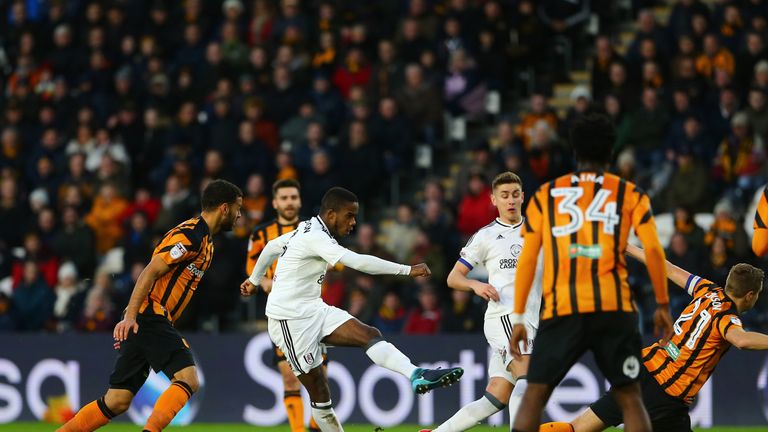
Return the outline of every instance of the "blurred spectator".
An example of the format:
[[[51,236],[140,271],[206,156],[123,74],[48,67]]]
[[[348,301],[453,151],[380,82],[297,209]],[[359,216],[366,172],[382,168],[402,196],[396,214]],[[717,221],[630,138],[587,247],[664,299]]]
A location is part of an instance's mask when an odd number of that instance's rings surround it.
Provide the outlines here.
[[[265,191],[264,178],[259,174],[251,174],[245,184],[243,202],[242,212],[250,233],[250,231],[264,219],[269,201]]]
[[[23,277],[21,281],[15,289],[12,300],[15,314],[16,328],[21,331],[39,331],[45,329],[53,315],[53,308],[55,301],[55,295],[53,291],[40,274],[37,264],[31,260],[25,262],[23,266]]]
[[[161,208],[154,226],[155,232],[160,233],[164,233],[180,222],[183,218],[192,216],[198,209],[197,198],[190,192],[189,188],[183,186],[180,179],[176,176],[172,175],[166,180],[165,191],[161,198]]]
[[[704,37],[703,52],[696,60],[696,69],[701,75],[707,78],[712,78],[715,69],[722,69],[732,76],[735,71],[735,61],[731,52],[726,48],[721,46],[719,39],[716,34],[708,34]]]
[[[332,165],[330,157],[326,151],[315,151],[311,156],[311,167],[306,173],[302,175],[302,184],[303,212],[307,215],[313,215],[318,214],[322,198],[329,188],[339,185],[339,171],[332,169]],[[365,197],[357,197],[362,200]]]
[[[85,218],[86,223],[90,226],[94,233],[97,253],[104,254],[117,245],[123,234],[123,228],[120,223],[119,216],[126,210],[128,203],[118,193],[114,185],[108,183],[103,185],[94,201],[91,211]]]
[[[437,333],[440,327],[442,319],[442,312],[439,307],[439,301],[435,288],[430,282],[426,282],[419,288],[418,297],[418,305],[410,310],[407,316],[403,331],[406,334],[433,334]]]
[[[451,290],[451,305],[444,308],[441,331],[449,333],[477,333],[483,331],[484,319],[484,312],[482,307],[477,303],[473,301],[472,293],[467,291]]]
[[[592,58],[590,75],[591,77],[591,89],[596,98],[601,99],[608,93],[610,80],[610,68],[612,63],[621,61],[621,58],[615,50],[610,37],[603,35],[599,35],[595,41],[595,52]]]
[[[62,218],[62,226],[53,243],[55,253],[63,260],[72,262],[75,266],[78,273],[85,275],[91,274],[95,267],[95,241],[93,232],[87,224],[82,221],[77,211],[74,207],[69,206],[64,208]]]
[[[496,218],[496,210],[493,206],[490,199],[491,189],[486,180],[482,174],[472,174],[469,178],[466,192],[458,206],[458,213],[457,228],[464,238],[468,238],[478,230]]]
[[[96,274],[94,281],[94,285],[88,290],[82,310],[76,325],[77,329],[86,332],[111,331],[116,323],[116,314],[111,299],[112,282],[110,274],[104,270],[100,270]]]
[[[731,268],[736,262],[727,248],[727,240],[718,236],[713,238],[709,251],[709,255],[705,272],[706,278],[711,280],[716,283],[720,284],[724,283]]]
[[[709,184],[710,183],[706,167],[698,160],[694,158],[693,149],[685,147],[680,147],[676,154],[676,165],[667,188],[667,208],[671,209],[677,206],[683,206],[690,209],[694,212],[705,211],[712,194]]]
[[[18,284],[24,279],[26,266],[27,262],[34,262],[37,274],[43,279],[47,286],[52,287],[56,285],[59,262],[59,258],[53,254],[51,250],[47,249],[42,242],[39,234],[33,231],[26,234],[23,241],[23,250],[17,260],[12,263],[11,273],[14,284]]]
[[[714,213],[715,219],[709,230],[704,237],[704,243],[711,248],[718,238],[723,241],[726,248],[737,256],[744,256],[748,248],[746,236],[743,226],[739,224],[735,216],[735,212],[733,207],[729,200],[724,198],[715,206]]]
[[[757,88],[753,88],[749,90],[747,99],[748,105],[745,111],[747,115],[749,123],[752,127],[755,134],[764,142],[768,139],[768,107],[766,104],[766,94],[764,90]]]
[[[439,92],[429,83],[424,81],[423,71],[419,65],[411,64],[405,68],[405,84],[396,95],[400,110],[409,121],[412,128],[412,136],[420,140],[424,140],[430,143],[435,142],[442,119],[442,114],[439,108],[441,101]]]
[[[26,210],[19,199],[19,195],[17,187],[17,183],[13,178],[5,177],[0,180],[0,240],[5,248],[15,247],[21,244],[24,231],[26,216]]]
[[[382,233],[386,239],[384,246],[387,251],[399,262],[405,262],[410,255],[416,242],[416,238],[419,232],[414,213],[413,207],[407,204],[400,204],[397,208],[396,219],[390,223],[381,228]]]
[[[350,89],[354,86],[361,86],[365,87],[368,83],[371,77],[371,67],[365,58],[361,50],[356,48],[352,48],[347,53],[344,61],[341,65],[337,67],[331,80],[345,99],[349,99]]]
[[[719,146],[714,163],[714,177],[729,186],[736,184],[741,188],[748,188],[752,191],[762,183],[759,173],[765,158],[765,150],[761,139],[755,137],[751,131],[748,116],[744,113],[735,114],[731,122],[732,131]]]
[[[623,141],[617,143],[618,150],[629,147],[635,150],[635,157],[641,170],[651,169],[663,159],[662,145],[666,128],[669,122],[669,115],[664,105],[660,103],[658,93],[653,89],[646,88],[642,93],[642,104],[640,108],[631,114],[626,134]]]
[[[128,269],[136,262],[147,264],[150,260],[154,248],[153,239],[147,215],[141,211],[135,211],[127,222],[127,231],[121,244],[123,251],[123,268]]]
[[[397,293],[393,291],[388,291],[384,296],[383,300],[372,323],[372,325],[378,329],[384,334],[397,334],[401,332],[405,323],[406,311],[402,304],[401,300]]]
[[[755,66],[762,60],[768,59],[768,54],[763,37],[760,33],[751,30],[746,36],[746,49],[737,54],[735,65],[735,80],[743,89],[752,83],[752,77],[754,73]]]
[[[361,203],[371,203],[377,192],[381,187],[380,171],[381,163],[381,155],[376,146],[371,141],[368,129],[365,123],[361,121],[354,121],[349,124],[347,142],[342,145],[338,166],[343,167],[341,174],[342,184],[357,195]]]
[[[530,150],[535,127],[539,121],[544,121],[553,130],[557,130],[558,124],[558,120],[556,115],[552,109],[547,105],[547,101],[545,95],[540,93],[534,93],[530,99],[530,111],[523,115],[516,131],[517,135],[522,142],[526,150]]]
[[[84,290],[84,286],[78,282],[78,275],[77,270],[74,264],[70,262],[65,262],[60,267],[58,273],[58,283],[55,288],[55,293],[56,297],[53,310],[53,317],[56,321],[56,328],[58,332],[63,332],[72,329],[82,308],[85,296]]]
[[[481,83],[476,71],[471,66],[466,52],[462,49],[456,49],[451,53],[447,72],[443,79],[444,84],[443,97],[446,108],[452,115],[466,115],[473,119],[485,113],[485,102],[487,87]]]
[[[698,250],[704,246],[704,240],[705,234],[703,229],[695,222],[693,214],[689,209],[678,205],[674,210],[674,224],[675,232],[682,234],[690,248]]]
[[[438,280],[443,280],[447,274],[444,250],[437,244],[432,243],[428,235],[424,231],[418,230],[415,241],[413,245],[412,250],[407,259],[406,262],[413,265],[420,263],[426,263],[429,267],[434,277]]]

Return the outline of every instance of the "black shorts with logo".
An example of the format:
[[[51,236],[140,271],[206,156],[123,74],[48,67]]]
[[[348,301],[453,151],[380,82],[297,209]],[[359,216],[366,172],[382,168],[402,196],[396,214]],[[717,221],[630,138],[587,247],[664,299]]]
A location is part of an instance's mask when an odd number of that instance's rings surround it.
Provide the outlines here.
[[[592,351],[599,368],[612,386],[620,386],[637,381],[642,367],[640,360],[641,346],[642,342],[638,326],[638,318],[636,313],[617,312],[598,312],[586,314],[574,314],[541,321],[535,340],[528,373],[528,382],[557,386],[569,370],[586,351]]]
[[[139,328],[135,335],[131,329],[126,340],[121,343],[119,354],[109,381],[110,388],[130,390],[135,395],[148,378],[150,366],[156,373],[161,371],[170,379],[177,372],[187,367],[195,365],[191,351],[188,345],[181,335],[164,316],[152,314],[141,314],[136,317]]]
[[[658,383],[647,371],[644,365],[641,369],[641,377],[640,382],[643,401],[652,423],[652,431],[657,432],[691,432],[691,422],[689,414],[689,407],[680,399],[669,395],[662,389]],[[623,422],[622,411],[611,394],[607,393],[589,407],[606,425],[617,426]]]

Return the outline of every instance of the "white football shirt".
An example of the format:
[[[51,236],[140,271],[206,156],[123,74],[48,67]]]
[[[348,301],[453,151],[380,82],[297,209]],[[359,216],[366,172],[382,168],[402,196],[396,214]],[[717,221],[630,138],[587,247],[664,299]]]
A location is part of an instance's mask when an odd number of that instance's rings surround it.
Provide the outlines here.
[[[322,302],[321,289],[328,265],[334,266],[348,250],[338,244],[320,218],[316,216],[300,223],[295,231],[272,240],[280,242],[283,252],[279,258],[273,278],[272,290],[268,297],[265,315],[274,319],[293,319],[311,317]]]
[[[484,266],[488,272],[488,283],[498,291],[501,300],[488,302],[485,318],[490,319],[513,313],[514,305],[515,280],[519,256],[522,251],[523,241],[522,230],[523,220],[515,225],[508,225],[501,222],[498,218],[490,224],[482,228],[471,237],[466,245],[461,251],[459,261],[471,270],[478,265]],[[529,296],[525,316],[526,322],[538,328],[542,286],[542,258],[540,254],[533,286]]]

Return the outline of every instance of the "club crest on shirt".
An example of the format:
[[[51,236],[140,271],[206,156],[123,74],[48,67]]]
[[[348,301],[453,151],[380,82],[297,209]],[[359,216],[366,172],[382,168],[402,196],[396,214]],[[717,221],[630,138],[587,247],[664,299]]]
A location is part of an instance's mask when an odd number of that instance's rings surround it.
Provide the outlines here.
[[[511,247],[510,251],[513,257],[518,257],[520,254],[522,250],[522,246],[518,244],[513,244]]]
[[[186,253],[187,253],[187,250],[184,245],[180,242],[177,242],[171,249],[169,254],[172,259],[177,259],[181,257]]]
[[[312,353],[308,353],[303,356],[304,361],[308,364],[312,364],[314,360],[313,354]]]

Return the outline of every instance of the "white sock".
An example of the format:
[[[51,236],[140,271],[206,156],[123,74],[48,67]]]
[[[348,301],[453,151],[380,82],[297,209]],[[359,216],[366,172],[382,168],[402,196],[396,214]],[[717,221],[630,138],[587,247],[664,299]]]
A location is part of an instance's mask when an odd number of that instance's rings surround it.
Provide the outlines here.
[[[331,401],[321,403],[311,403],[311,408],[312,416],[322,432],[343,432],[343,429],[333,410]]]
[[[504,409],[504,404],[487,391],[483,397],[464,406],[449,419],[432,432],[457,432],[467,430],[475,426],[482,421],[494,414]]]
[[[510,424],[514,424],[514,422],[517,412],[522,401],[523,396],[527,387],[527,379],[525,374],[517,379],[516,383],[511,394],[509,402]]]
[[[410,359],[406,356],[392,344],[379,338],[370,344],[365,352],[371,360],[376,364],[380,366],[399,373],[409,379],[414,371],[417,367],[412,363]]]

